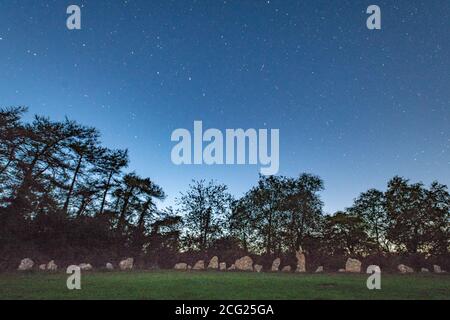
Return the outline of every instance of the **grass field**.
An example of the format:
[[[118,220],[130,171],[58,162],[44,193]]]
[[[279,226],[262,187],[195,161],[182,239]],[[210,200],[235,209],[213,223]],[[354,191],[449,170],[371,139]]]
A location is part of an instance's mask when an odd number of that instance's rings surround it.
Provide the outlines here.
[[[386,274],[382,275],[381,290],[368,290],[366,286],[367,275],[337,274],[291,274],[253,273],[188,272],[159,271],[137,272],[131,272],[87,273],[82,275],[82,289],[70,291],[66,286],[67,275],[63,273],[51,274],[34,273],[24,274],[0,274],[0,299],[181,299],[185,300],[200,299],[338,299],[450,299],[450,276],[427,274],[403,275]]]

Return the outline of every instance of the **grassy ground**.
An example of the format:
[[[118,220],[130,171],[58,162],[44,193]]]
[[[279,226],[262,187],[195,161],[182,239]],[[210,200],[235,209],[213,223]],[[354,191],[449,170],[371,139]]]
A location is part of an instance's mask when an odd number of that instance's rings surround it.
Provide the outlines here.
[[[51,274],[34,273],[22,274],[0,274],[0,299],[181,299],[185,300],[198,299],[450,299],[450,276],[428,274],[404,275],[382,274],[382,290],[368,290],[366,286],[367,275],[335,274],[296,274],[195,272],[153,271],[147,272],[121,272],[87,273],[82,275],[82,289],[70,291],[66,286],[67,275],[63,273]]]

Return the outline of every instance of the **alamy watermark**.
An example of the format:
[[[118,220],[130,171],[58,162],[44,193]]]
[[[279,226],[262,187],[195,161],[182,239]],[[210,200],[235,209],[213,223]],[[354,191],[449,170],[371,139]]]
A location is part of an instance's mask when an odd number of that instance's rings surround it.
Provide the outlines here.
[[[66,21],[66,25],[69,30],[81,30],[81,10],[79,6],[73,4],[68,6],[66,12],[69,16]],[[377,5],[371,5],[367,8],[366,13],[371,15],[367,18],[366,25],[369,30],[381,30],[381,8]]]
[[[72,265],[67,268],[66,273],[71,275],[67,278],[66,285],[69,290],[81,290],[81,270],[80,266]]]
[[[370,265],[367,269],[367,274],[371,274],[368,278],[366,282],[367,288],[370,290],[380,290],[381,288],[381,270],[379,266],[375,265]]]
[[[224,134],[218,129],[210,128],[203,132],[203,125],[202,121],[194,121],[194,131],[192,136],[190,131],[186,129],[180,128],[173,131],[171,137],[171,141],[178,142],[173,148],[171,152],[171,160],[176,165],[199,165],[203,164],[210,165],[243,165],[247,164],[252,165],[261,165],[260,173],[264,175],[274,175],[278,173],[279,167],[279,129],[270,129],[270,144],[269,141],[269,133],[268,129],[226,129]]]
[[[67,7],[66,13],[71,16],[69,16],[66,21],[66,25],[69,30],[80,30],[81,28],[81,10],[79,6],[77,5],[71,5]]]
[[[371,5],[367,8],[366,13],[370,15],[366,21],[366,25],[369,30],[380,30],[381,28],[381,10],[379,6],[375,5]]]

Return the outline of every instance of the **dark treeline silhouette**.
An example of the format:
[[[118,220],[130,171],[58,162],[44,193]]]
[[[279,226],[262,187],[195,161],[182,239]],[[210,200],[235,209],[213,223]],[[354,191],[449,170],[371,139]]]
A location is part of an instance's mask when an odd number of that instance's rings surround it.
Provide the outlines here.
[[[69,120],[54,122],[45,117],[35,116],[33,121],[26,123],[22,120],[26,107],[0,108],[0,269],[15,269],[19,260],[27,256],[44,263],[53,258],[61,264],[88,262],[99,266],[130,256],[135,258],[138,266],[169,268],[181,260],[192,264],[197,259],[219,255],[222,261],[231,262],[244,254],[249,254],[264,265],[269,265],[274,257],[282,257],[286,263],[293,263],[295,252],[301,247],[307,254],[307,266],[311,269],[320,264],[331,270],[341,268],[347,256],[359,257],[366,263],[374,263],[391,270],[401,261],[417,267],[437,263],[449,268],[450,230],[450,196],[446,186],[436,182],[427,187],[420,183],[412,183],[401,177],[395,177],[388,182],[386,192],[373,189],[361,194],[350,208],[332,215],[324,215],[320,193],[324,188],[324,183],[319,176],[304,173],[295,178],[278,176],[260,177],[256,185],[238,200],[228,193],[226,186],[213,181],[195,181],[177,199],[177,208],[158,209],[157,202],[165,198],[164,190],[153,181],[126,170],[128,163],[128,150],[111,150],[101,145],[99,132],[94,128],[84,126]]]

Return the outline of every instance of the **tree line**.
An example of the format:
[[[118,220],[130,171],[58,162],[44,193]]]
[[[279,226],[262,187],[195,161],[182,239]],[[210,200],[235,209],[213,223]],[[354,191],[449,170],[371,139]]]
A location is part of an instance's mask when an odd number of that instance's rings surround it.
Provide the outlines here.
[[[324,182],[320,177],[305,173],[295,177],[273,176],[260,176],[257,184],[240,198],[233,197],[226,186],[215,181],[193,181],[189,188],[177,197],[176,208],[167,207],[161,210],[157,202],[166,197],[163,189],[150,178],[142,177],[128,169],[129,158],[127,150],[115,150],[102,146],[98,129],[84,126],[72,120],[53,121],[46,117],[36,116],[28,123],[22,119],[27,110],[23,107],[0,108],[0,268],[7,268],[18,259],[28,256],[40,259],[59,259],[66,262],[75,262],[83,259],[96,264],[133,255],[142,266],[171,267],[180,257],[219,254],[230,258],[243,253],[269,257],[292,255],[301,247],[312,257],[380,256],[392,254],[435,256],[448,262],[450,243],[450,197],[447,186],[434,181],[429,187],[397,176],[390,180],[385,191],[372,189],[360,194],[351,207],[331,215],[324,214],[320,193],[324,190]]]

